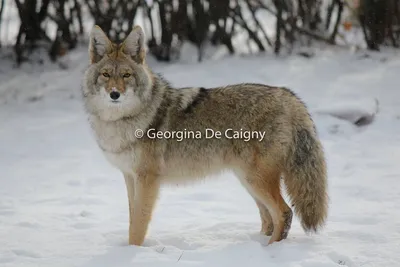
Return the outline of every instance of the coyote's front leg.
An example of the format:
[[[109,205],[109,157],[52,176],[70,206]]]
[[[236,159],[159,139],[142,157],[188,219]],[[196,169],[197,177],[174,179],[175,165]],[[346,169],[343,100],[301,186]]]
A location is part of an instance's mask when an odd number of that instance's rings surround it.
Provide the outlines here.
[[[133,231],[134,208],[135,190],[135,178],[131,175],[124,174],[125,182],[127,190],[128,199],[129,209],[129,244],[131,244],[131,238]]]
[[[152,215],[153,210],[158,196],[160,185],[158,180],[156,176],[141,173],[135,177],[134,181],[134,185],[135,191],[133,204],[130,199],[130,206],[133,206],[133,210],[130,209],[130,219],[129,242],[130,245],[134,245],[141,246],[145,238],[147,231]]]

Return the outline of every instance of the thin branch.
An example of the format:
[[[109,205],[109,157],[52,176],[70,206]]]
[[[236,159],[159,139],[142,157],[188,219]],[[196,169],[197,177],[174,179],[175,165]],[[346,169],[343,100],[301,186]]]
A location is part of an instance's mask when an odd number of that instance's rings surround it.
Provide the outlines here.
[[[335,40],[338,30],[340,24],[343,11],[344,7],[343,2],[340,0],[335,0],[336,5],[337,3],[338,9],[338,13],[337,18],[334,29],[331,35],[330,40],[333,44],[335,41]]]
[[[0,8],[0,48],[1,46],[1,31],[2,21],[2,17],[5,5],[5,0],[1,0],[0,5],[1,5]]]
[[[264,28],[260,23],[256,16],[256,13],[254,8],[250,3],[249,1],[246,1],[248,8],[250,11],[252,15],[252,17],[258,27],[261,31],[263,33],[264,37],[269,45],[272,46],[272,43],[267,34]]]
[[[184,251],[183,250],[180,256],[177,261],[178,262],[179,262],[183,255]]]

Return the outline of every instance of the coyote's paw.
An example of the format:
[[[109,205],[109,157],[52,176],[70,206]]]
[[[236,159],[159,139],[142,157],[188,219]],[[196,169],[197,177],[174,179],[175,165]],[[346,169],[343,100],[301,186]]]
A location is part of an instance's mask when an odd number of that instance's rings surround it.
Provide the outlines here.
[[[267,236],[271,236],[273,232],[274,228],[273,224],[271,223],[267,225],[265,224],[264,223],[260,232],[262,234]]]

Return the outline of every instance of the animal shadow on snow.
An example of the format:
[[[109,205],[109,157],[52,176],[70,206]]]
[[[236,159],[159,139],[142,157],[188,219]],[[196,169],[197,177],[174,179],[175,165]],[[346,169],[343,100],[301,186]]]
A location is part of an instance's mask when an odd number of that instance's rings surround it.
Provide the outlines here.
[[[309,262],[310,258],[314,258],[315,252],[321,249],[321,245],[311,237],[293,234],[283,241],[267,246],[269,238],[258,233],[254,224],[250,223],[235,224],[221,223],[204,228],[186,229],[179,233],[170,233],[150,234],[142,247],[128,246],[127,241],[121,242],[125,237],[125,231],[120,231],[106,236],[112,237],[110,241],[116,245],[110,248],[105,254],[94,256],[84,267],[107,267],[116,266],[120,267],[143,266],[174,266],[178,263],[184,266],[246,266],[251,258],[251,267],[264,266],[292,266],[299,263],[303,266],[313,266],[313,263]],[[325,259],[320,266],[338,266],[327,253],[322,253],[326,255],[319,255]]]

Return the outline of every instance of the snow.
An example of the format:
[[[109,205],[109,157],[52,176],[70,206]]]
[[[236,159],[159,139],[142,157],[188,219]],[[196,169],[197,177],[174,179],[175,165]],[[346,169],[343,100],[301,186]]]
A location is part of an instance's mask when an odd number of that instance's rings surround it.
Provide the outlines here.
[[[68,55],[69,68],[65,70],[48,63],[41,65],[25,65],[20,69],[7,68],[7,62],[3,62],[0,71],[0,221],[0,267],[41,266],[119,267],[138,266],[197,266],[218,267],[222,266],[317,267],[342,266],[355,267],[398,266],[400,246],[400,197],[398,186],[400,147],[400,93],[398,86],[400,59],[397,52],[387,51],[365,57],[361,54],[342,51],[319,51],[314,58],[308,59],[297,56],[278,58],[268,55],[233,57],[201,63],[182,62],[169,65],[150,60],[149,64],[177,86],[211,86],[242,82],[259,82],[289,87],[306,102],[315,121],[326,152],[329,175],[330,210],[327,224],[323,231],[315,235],[305,235],[296,217],[287,240],[267,246],[268,238],[259,234],[261,224],[256,205],[230,172],[195,185],[163,188],[144,247],[127,246],[128,216],[128,204],[123,176],[107,162],[96,145],[84,114],[79,92],[80,80],[87,62],[86,49]],[[353,123],[366,114],[373,117],[372,123],[360,127]]]

